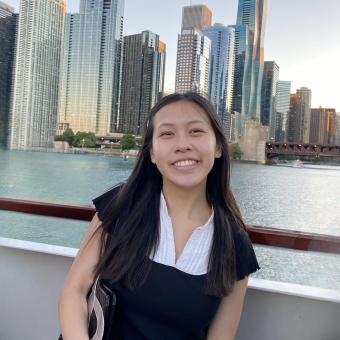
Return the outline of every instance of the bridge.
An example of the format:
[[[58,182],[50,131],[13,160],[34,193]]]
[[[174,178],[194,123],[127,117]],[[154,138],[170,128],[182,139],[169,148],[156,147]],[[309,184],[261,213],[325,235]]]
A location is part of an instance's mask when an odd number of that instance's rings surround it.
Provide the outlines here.
[[[265,149],[266,159],[271,159],[279,156],[286,155],[302,156],[317,157],[315,158],[324,157],[340,157],[340,145],[328,145],[316,144],[294,143],[286,143],[267,141],[265,145]]]

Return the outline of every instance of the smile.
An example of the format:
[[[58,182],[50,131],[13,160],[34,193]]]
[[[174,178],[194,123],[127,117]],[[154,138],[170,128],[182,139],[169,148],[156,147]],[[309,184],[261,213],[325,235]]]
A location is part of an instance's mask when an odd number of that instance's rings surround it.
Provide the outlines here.
[[[184,161],[179,161],[174,163],[173,165],[177,167],[186,167],[190,166],[195,165],[199,162],[195,160],[182,160]]]

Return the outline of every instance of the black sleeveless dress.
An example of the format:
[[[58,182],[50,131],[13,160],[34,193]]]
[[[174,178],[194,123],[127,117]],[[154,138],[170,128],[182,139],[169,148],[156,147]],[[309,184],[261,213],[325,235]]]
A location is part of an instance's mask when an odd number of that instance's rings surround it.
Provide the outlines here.
[[[152,262],[150,272],[144,284],[140,287],[132,291],[117,283],[111,284],[117,295],[117,301],[112,339],[117,340],[195,340],[206,339],[208,330],[222,298],[204,294],[206,275],[192,275],[173,267],[150,260]],[[233,233],[236,258],[237,280],[242,279],[260,268],[257,261],[252,245],[247,233],[235,224],[231,224]],[[93,200],[97,212],[100,219],[103,211],[116,191],[115,187]]]

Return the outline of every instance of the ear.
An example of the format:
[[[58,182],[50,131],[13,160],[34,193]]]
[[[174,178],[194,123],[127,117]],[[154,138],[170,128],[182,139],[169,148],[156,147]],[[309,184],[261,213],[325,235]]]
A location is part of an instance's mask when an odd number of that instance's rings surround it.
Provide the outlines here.
[[[216,148],[215,154],[215,158],[220,158],[222,156],[222,152],[221,147],[217,145]]]
[[[151,161],[154,165],[156,163],[154,157],[153,151],[151,147],[150,151],[150,155]]]

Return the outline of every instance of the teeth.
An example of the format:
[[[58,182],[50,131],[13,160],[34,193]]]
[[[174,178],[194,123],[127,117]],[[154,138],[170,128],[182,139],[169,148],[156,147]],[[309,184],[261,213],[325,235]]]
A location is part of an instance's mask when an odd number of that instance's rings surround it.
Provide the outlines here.
[[[191,160],[186,160],[184,161],[180,161],[173,164],[176,166],[186,166],[193,165],[197,163],[197,161]]]

